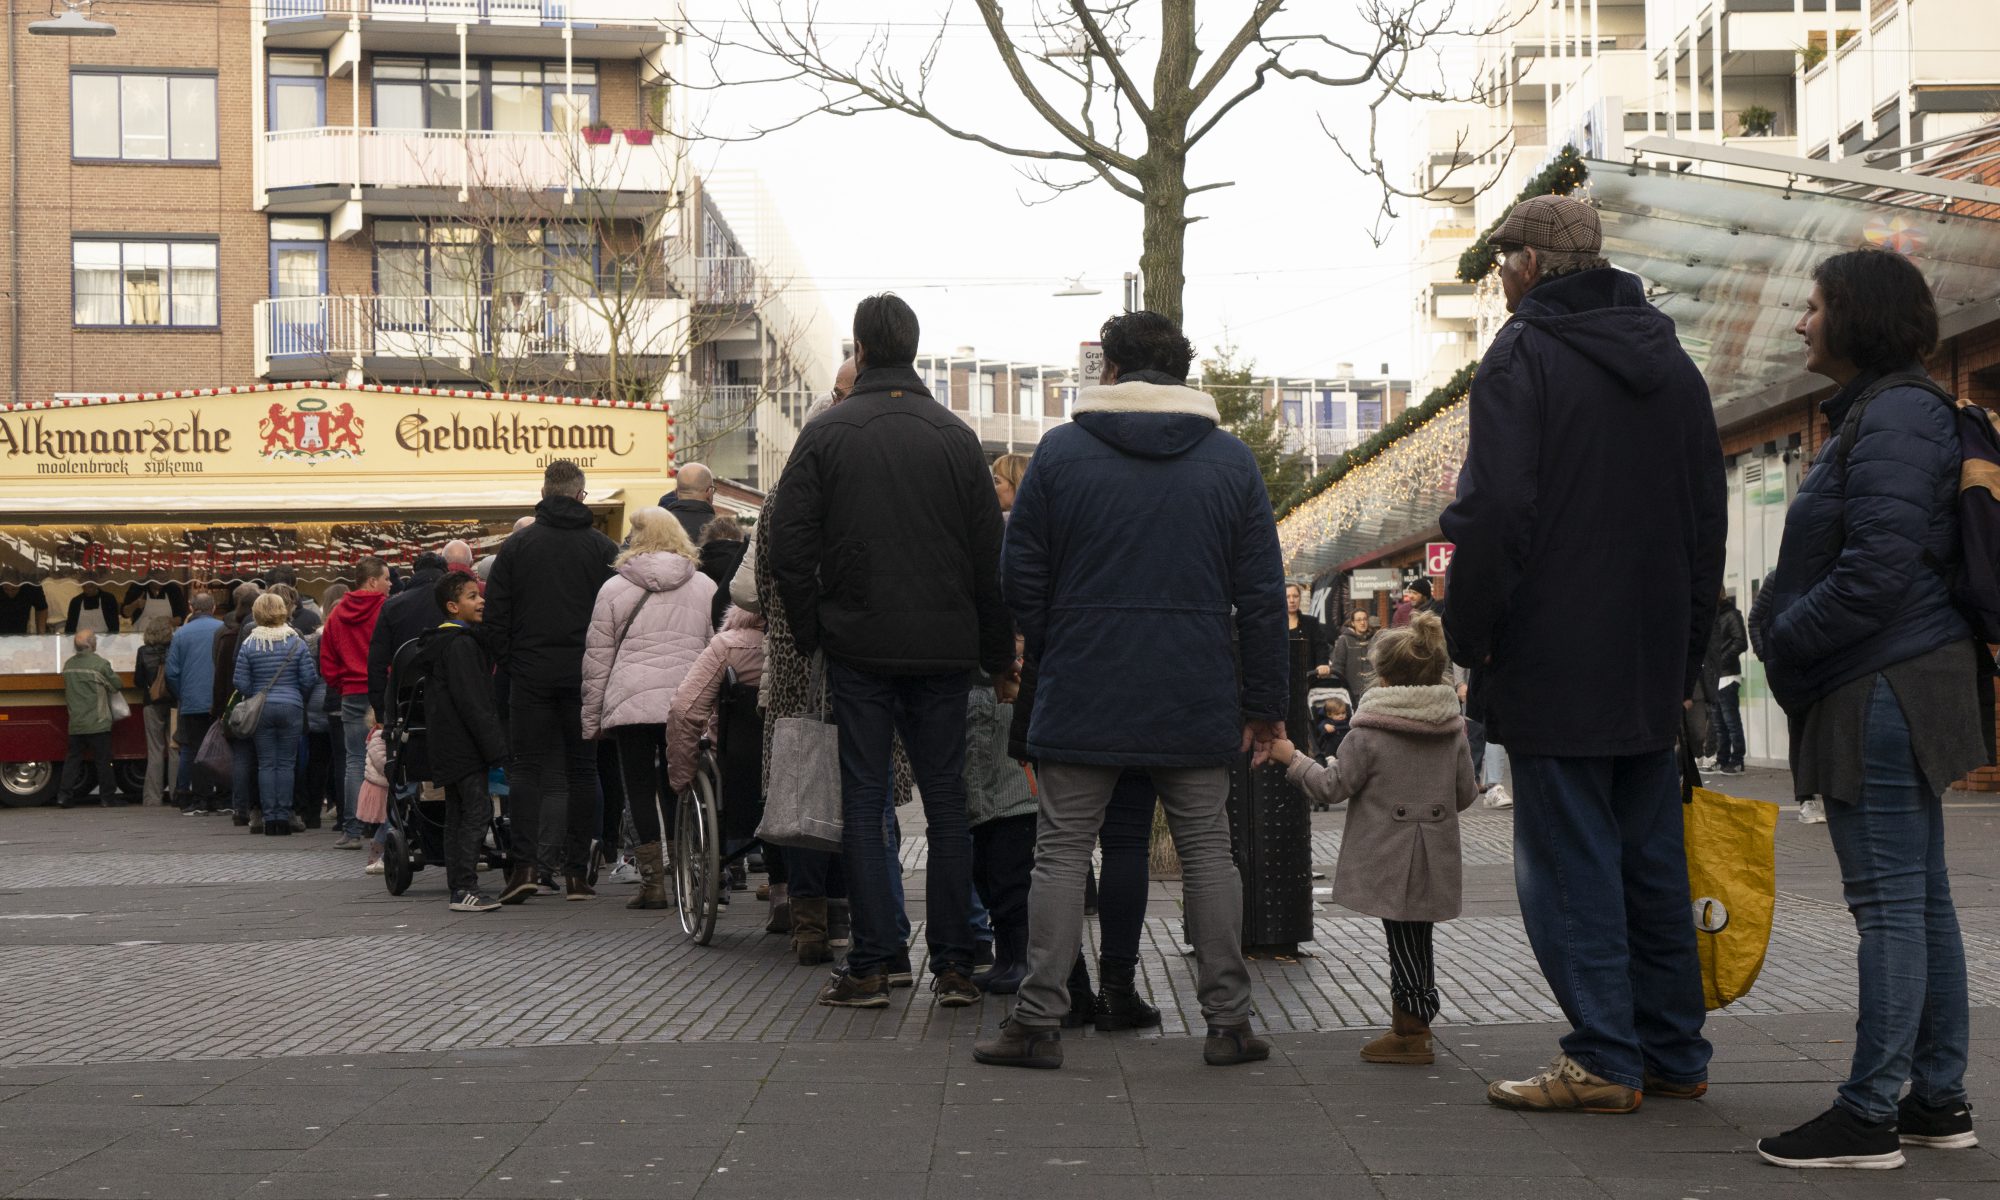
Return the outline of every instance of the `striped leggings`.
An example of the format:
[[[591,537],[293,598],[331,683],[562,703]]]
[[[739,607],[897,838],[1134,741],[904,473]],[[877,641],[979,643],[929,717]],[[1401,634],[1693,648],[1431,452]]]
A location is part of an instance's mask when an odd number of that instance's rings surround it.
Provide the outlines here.
[[[1391,971],[1391,995],[1396,1006],[1427,1024],[1435,1018],[1440,1008],[1440,998],[1435,983],[1433,955],[1433,923],[1386,920],[1383,922],[1388,943]]]

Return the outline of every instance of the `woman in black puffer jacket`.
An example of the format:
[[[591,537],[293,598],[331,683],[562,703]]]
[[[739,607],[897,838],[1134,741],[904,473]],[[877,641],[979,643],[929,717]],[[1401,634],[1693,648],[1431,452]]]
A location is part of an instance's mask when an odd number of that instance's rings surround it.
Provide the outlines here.
[[[1806,341],[1807,369],[1841,385],[1822,406],[1830,434],[1789,511],[1778,564],[1752,606],[1751,635],[1773,692],[1791,719],[1793,772],[1798,795],[1819,794],[1861,940],[1859,1016],[1851,1074],[1828,1113],[1758,1146],[1766,1160],[1785,1166],[1900,1166],[1902,1142],[1948,1148],[1975,1144],[1964,1081],[1969,1033],[1965,958],[1944,859],[1942,792],[1990,757],[1991,718],[1981,723],[1977,689],[1984,684],[1970,627],[1951,601],[1949,579],[1959,557],[1956,507],[1961,455],[1953,404],[1923,373],[1921,360],[1935,349],[1938,328],[1934,300],[1918,268],[1895,252],[1859,251],[1828,258],[1814,271],[1815,288],[1797,330]]]

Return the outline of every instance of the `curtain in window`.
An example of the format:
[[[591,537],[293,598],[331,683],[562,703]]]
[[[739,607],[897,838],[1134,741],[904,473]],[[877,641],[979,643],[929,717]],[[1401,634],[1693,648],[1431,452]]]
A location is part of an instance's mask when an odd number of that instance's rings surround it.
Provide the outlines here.
[[[129,159],[146,159],[163,160],[169,157],[168,136],[168,79],[163,76],[128,76],[119,77],[122,118],[122,157]]]
[[[80,241],[73,244],[74,322],[79,325],[118,325],[121,320],[119,243]]]
[[[216,79],[209,77],[174,77],[169,81],[171,101],[171,157],[175,159],[206,160],[217,158]]]
[[[171,281],[172,324],[188,326],[212,326],[218,324],[217,267],[217,246],[206,243],[178,243],[171,247],[172,276]]]
[[[122,271],[125,325],[158,325],[166,323],[166,290],[168,285],[169,251],[166,243],[124,243]]]

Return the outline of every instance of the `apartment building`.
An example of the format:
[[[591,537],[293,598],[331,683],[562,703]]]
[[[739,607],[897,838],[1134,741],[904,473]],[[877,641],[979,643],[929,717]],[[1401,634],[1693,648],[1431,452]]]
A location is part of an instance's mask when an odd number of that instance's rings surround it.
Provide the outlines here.
[[[782,411],[831,380],[830,350],[817,306],[786,295],[799,276],[795,255],[775,270],[738,236],[716,192],[688,170],[669,81],[682,50],[678,7],[653,0],[253,0],[248,5],[150,0],[104,12],[114,37],[39,37],[25,27],[43,12],[16,13],[9,49],[19,108],[9,112],[12,226],[5,325],[8,402],[303,381],[582,396],[677,410],[683,447],[711,435],[726,474],[769,476],[775,465],[754,432],[766,407]]]
[[[1390,378],[1386,362],[1376,377],[1357,377],[1353,364],[1342,363],[1331,377],[1256,377],[1251,381],[1279,416],[1287,451],[1306,460],[1309,473],[1317,473],[1323,464],[1368,439],[1403,414],[1412,391],[1411,380]]]
[[[1508,26],[1469,53],[1488,104],[1420,113],[1411,150],[1416,183],[1458,172],[1413,218],[1415,338],[1431,384],[1480,353],[1506,316],[1493,275],[1465,281],[1454,265],[1476,230],[1488,229],[1565,146],[1575,147],[1588,178],[1579,194],[1598,208],[1610,261],[1639,275],[1707,378],[1727,461],[1731,527],[1725,581],[1746,608],[1775,559],[1788,505],[1827,434],[1816,408],[1831,386],[1806,372],[1794,332],[1816,263],[1835,252],[1873,246],[1906,254],[1926,272],[1938,301],[1944,342],[1928,369],[1961,398],[2000,407],[2000,54],[2000,6],[1984,0],[1496,0],[1489,11]],[[1287,520],[1280,530],[1295,569],[1341,572],[1364,566],[1413,567],[1445,503],[1466,443],[1462,405],[1384,451],[1377,469],[1340,480]],[[1753,759],[1782,759],[1788,732],[1754,662],[1748,662],[1743,709]],[[1974,784],[2000,789],[2000,775]]]

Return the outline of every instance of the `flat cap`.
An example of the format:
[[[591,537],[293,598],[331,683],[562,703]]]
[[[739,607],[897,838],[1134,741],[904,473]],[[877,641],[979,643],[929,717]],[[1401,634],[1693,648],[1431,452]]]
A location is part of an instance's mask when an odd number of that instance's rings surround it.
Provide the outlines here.
[[[1599,254],[1602,248],[1601,225],[1596,211],[1588,205],[1565,196],[1544,195],[1523,200],[1513,208],[1489,240],[1493,246],[1529,246],[1541,251]]]

